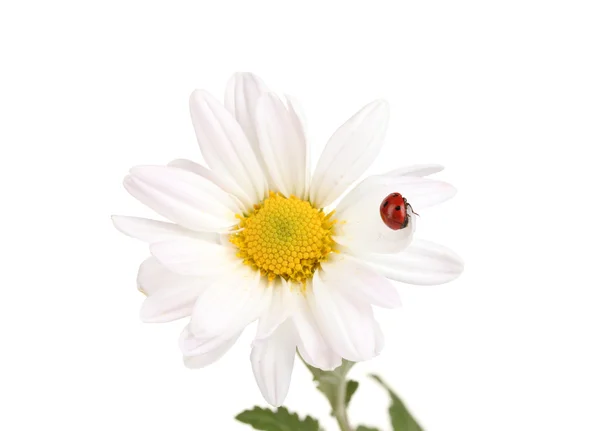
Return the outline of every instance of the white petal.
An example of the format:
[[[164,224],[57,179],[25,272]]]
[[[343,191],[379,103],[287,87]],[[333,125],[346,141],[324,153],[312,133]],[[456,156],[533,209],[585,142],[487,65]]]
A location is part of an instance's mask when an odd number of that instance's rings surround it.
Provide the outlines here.
[[[113,215],[112,218],[113,223],[117,230],[131,237],[150,243],[158,242],[175,239],[192,238],[214,243],[218,242],[218,234],[209,232],[198,232],[186,229],[176,224],[149,219],[136,217]]]
[[[362,263],[354,257],[344,254],[340,254],[333,257],[327,262],[322,263],[320,274],[322,280],[329,286],[335,286],[336,289],[357,302],[370,304],[385,308],[395,308],[401,305],[400,298],[396,288],[391,282],[368,266]]]
[[[341,365],[342,361],[341,356],[333,351],[323,336],[319,328],[314,315],[308,304],[305,295],[298,295],[298,305],[294,314],[293,320],[298,336],[298,350],[303,359],[311,366],[324,370],[333,370]]]
[[[382,146],[389,118],[389,107],[386,101],[379,100],[371,103],[363,108],[338,129],[329,140],[319,160],[312,179],[310,194],[310,200],[316,207],[321,208],[330,204],[335,200],[355,181],[360,177],[376,158]]]
[[[180,239],[155,243],[150,246],[151,253],[165,266],[172,271],[183,275],[204,276],[218,274],[229,271],[241,264],[241,261],[235,255],[235,251],[228,247],[218,244],[189,239]]]
[[[259,160],[261,159],[255,120],[256,120],[256,109],[258,104],[258,100],[261,95],[269,91],[267,87],[259,77],[251,73],[236,73],[230,79],[227,86],[225,96],[225,108],[231,113],[242,128],[246,135],[251,145],[254,152]]]
[[[288,320],[283,324],[269,337],[254,343],[251,354],[251,362],[256,381],[263,396],[268,403],[276,407],[282,406],[289,390],[296,350],[296,336],[293,324]]]
[[[407,227],[403,229],[393,230],[387,227],[381,219],[379,208],[383,199],[391,193],[399,192],[406,198],[414,211],[419,212],[430,205],[438,203],[448,199],[454,195],[456,190],[448,184],[443,182],[425,178],[411,177],[392,177],[379,175],[368,177],[355,187],[341,200],[336,209],[336,218],[343,222],[336,225],[336,234],[334,238],[338,243],[359,252],[394,253],[401,251],[409,245],[416,226],[417,217],[412,213]]]
[[[332,238],[344,248],[348,249],[352,252],[395,253],[400,252],[410,245],[416,225],[416,217],[412,215],[405,229],[393,230],[387,227],[381,220],[379,214],[374,215],[365,210],[363,213],[356,214],[343,225],[336,228],[336,235]]]
[[[408,246],[412,240],[413,234],[416,227],[416,217],[409,208],[410,218],[406,228],[395,230],[390,229],[381,219],[379,208],[382,199],[378,193],[365,193],[350,206],[346,206],[346,210],[337,212],[335,217],[342,222],[335,225],[335,234],[333,238],[337,243],[348,249],[365,252],[394,253],[402,250]]]
[[[305,178],[306,176],[305,189],[305,198],[307,198],[309,193],[311,181],[311,154],[307,131],[307,120],[298,100],[292,96],[286,94],[285,97],[287,103],[287,107],[290,112],[296,128],[303,137],[306,143],[306,171]]]
[[[379,355],[383,349],[385,344],[385,340],[383,332],[381,329],[380,325],[376,325],[375,346],[376,355]]]
[[[158,323],[167,322],[190,316],[193,310],[194,304],[198,298],[210,283],[209,279],[197,277],[182,277],[179,283],[169,285],[148,296],[143,303],[140,313],[141,320],[147,323]]]
[[[218,342],[212,342],[209,347],[208,343],[199,341],[194,339],[193,335],[189,332],[189,328],[186,325],[180,337],[180,345],[183,345],[187,343],[196,343],[207,347],[201,351],[198,347],[195,353],[191,351],[186,352],[182,347],[184,363],[188,368],[202,368],[213,363],[222,357],[235,343],[241,334],[241,331],[228,338],[219,339]]]
[[[293,314],[296,306],[295,293],[291,291],[292,288],[287,281],[279,277],[271,282],[267,288],[272,290],[272,297],[269,308],[265,312],[260,318],[255,339],[259,340],[269,337],[287,318]]]
[[[187,325],[182,332],[179,339],[179,346],[181,351],[184,356],[200,356],[210,352],[216,349],[233,338],[238,338],[242,331],[232,331],[223,333],[217,336],[207,337],[198,337],[193,334],[190,329],[190,325]]]
[[[195,356],[183,357],[184,365],[188,368],[192,369],[196,369],[203,368],[215,362],[221,358],[235,343],[238,339],[230,339],[228,343],[223,344],[211,351],[203,354]]]
[[[204,166],[187,159],[175,159],[168,164],[168,166],[176,167],[182,169],[192,172],[205,178],[214,183],[224,191],[237,199],[248,209],[252,208],[254,202],[246,193],[243,189],[227,176],[220,175]]]
[[[441,165],[435,164],[421,164],[419,165],[414,165],[398,168],[386,173],[386,176],[396,177],[405,176],[422,177],[434,174],[442,171],[445,168]]]
[[[237,73],[232,76],[229,81],[226,89],[225,100],[225,108],[231,113],[242,128],[256,153],[259,154],[258,145],[258,139],[255,125],[256,109],[259,97],[263,94],[269,91],[266,85],[256,74],[247,73]]]
[[[138,289],[148,296],[144,302],[140,314],[142,321],[147,322],[166,322],[191,315],[194,302],[211,281],[207,278],[185,276],[171,272],[153,257],[149,257],[140,266],[137,279]]]
[[[266,288],[266,283],[262,280],[259,272],[252,269],[245,265],[241,265],[218,279],[206,290],[196,303],[190,325],[190,329],[196,337],[207,338],[241,330],[247,325],[257,319],[270,304],[272,291]]]
[[[328,284],[323,278],[323,274],[318,269],[313,278],[313,294],[307,294],[308,299],[324,337],[335,352],[344,358],[356,362],[370,359],[378,355],[379,340],[378,325],[374,318],[371,306],[367,304],[361,304],[349,298],[337,289],[335,285]]]
[[[375,175],[366,178],[350,191],[339,203],[336,208],[336,212],[337,216],[351,210],[351,208],[366,203],[365,199],[370,198],[369,202],[373,201],[377,202],[376,209],[379,213],[379,207],[384,198],[391,193],[398,192],[404,196],[417,213],[422,209],[441,203],[453,197],[456,193],[456,189],[449,184],[441,181],[418,177],[404,176]]]
[[[266,188],[265,179],[260,166],[248,140],[241,127],[224,107],[213,97],[205,91],[195,90],[190,97],[190,111],[199,146],[208,166],[218,174],[227,176],[243,188],[246,194],[256,203],[264,199]]]
[[[137,179],[148,184],[157,189],[175,196],[181,197],[181,199],[194,199],[198,206],[208,212],[214,211],[212,205],[216,206],[219,205],[235,213],[239,212],[240,208],[238,199],[228,194],[211,180],[203,176],[195,174],[187,170],[171,166],[138,166],[130,170],[132,176]],[[202,193],[202,200],[195,197]]]
[[[377,271],[388,278],[406,283],[418,285],[436,285],[446,283],[455,279],[462,273],[464,265],[460,257],[446,247],[430,242],[422,240],[414,240],[408,248],[398,254],[376,254],[372,253],[358,254],[359,258],[370,265]]]
[[[288,110],[292,113],[292,118],[296,129],[306,137],[307,124],[307,120],[303,110],[298,100],[293,96],[285,94],[285,98]]]
[[[124,179],[124,187],[135,197],[158,213],[180,225],[189,229],[200,231],[225,231],[237,224],[236,213],[241,212],[234,199],[210,181],[181,169],[162,166],[147,166],[133,168],[130,175]]]
[[[261,152],[265,161],[270,177],[274,183],[274,189],[286,196],[294,195],[302,199],[305,197],[307,152],[305,138],[298,119],[293,111],[287,109],[283,102],[273,93],[266,93],[260,97],[258,104],[256,122]]]
[[[179,283],[179,280],[184,276],[171,272],[154,257],[150,257],[145,260],[142,263],[139,267],[137,278],[137,285],[139,290],[146,295],[151,295],[163,288],[170,285]]]

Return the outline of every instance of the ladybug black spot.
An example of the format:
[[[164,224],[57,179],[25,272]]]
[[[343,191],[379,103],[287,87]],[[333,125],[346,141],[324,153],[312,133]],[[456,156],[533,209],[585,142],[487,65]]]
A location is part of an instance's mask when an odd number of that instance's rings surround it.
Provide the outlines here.
[[[396,206],[395,209],[397,211],[398,211],[402,208],[400,206]]]
[[[387,206],[389,202],[387,201],[385,201],[383,205],[384,208],[387,207]]]

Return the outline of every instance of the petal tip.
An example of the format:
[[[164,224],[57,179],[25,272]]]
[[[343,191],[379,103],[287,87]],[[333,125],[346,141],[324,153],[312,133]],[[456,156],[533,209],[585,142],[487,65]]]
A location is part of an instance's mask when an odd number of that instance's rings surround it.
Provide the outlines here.
[[[156,323],[157,321],[156,317],[152,312],[148,310],[147,303],[147,301],[144,301],[141,308],[140,307],[139,316],[140,320],[144,323]]]
[[[390,111],[390,106],[389,102],[385,99],[376,99],[370,103],[366,106],[370,112],[381,111],[381,112],[385,117],[389,117]]]
[[[210,104],[219,103],[207,90],[201,89],[195,89],[191,94],[189,100],[190,108],[192,112],[192,116],[194,117],[194,113],[200,115],[201,112],[204,112],[202,105],[206,105],[207,108],[212,110]],[[200,111],[197,110],[200,109]]]
[[[239,79],[243,81],[249,81],[262,82],[261,78],[256,74],[252,72],[246,71],[238,71],[233,74],[232,78],[237,79]]]
[[[190,101],[193,100],[198,100],[203,98],[210,93],[203,89],[195,89],[190,95]]]
[[[385,99],[381,98],[382,99],[377,99],[372,102],[373,104],[377,106],[381,106],[384,109],[389,109],[390,107],[390,106],[389,102]]]
[[[129,176],[135,179],[141,179],[154,173],[163,168],[162,166],[150,165],[137,165],[132,167],[129,171],[130,175]]]
[[[134,186],[133,185],[133,177],[130,175],[126,175],[123,179],[122,184],[125,189],[129,191],[130,187]]]
[[[127,221],[131,218],[127,216],[115,215],[111,215],[111,221],[115,229],[121,233],[127,236],[132,236],[127,228]]]
[[[120,231],[121,230],[118,225],[119,225],[121,221],[123,216],[115,215],[111,215],[111,221],[113,225],[116,229]]]
[[[454,186],[450,184],[448,184],[448,188],[449,198],[451,198],[455,196],[458,192],[458,189]]]

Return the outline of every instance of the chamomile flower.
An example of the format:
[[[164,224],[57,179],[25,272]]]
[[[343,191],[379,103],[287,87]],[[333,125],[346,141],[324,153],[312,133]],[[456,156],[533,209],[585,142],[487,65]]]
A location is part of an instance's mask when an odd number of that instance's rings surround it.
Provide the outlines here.
[[[308,364],[328,371],[340,365],[342,360],[363,361],[374,357],[383,349],[383,334],[373,315],[373,306],[391,308],[399,306],[399,296],[391,280],[420,285],[441,284],[456,278],[462,271],[462,262],[453,252],[437,244],[413,238],[417,219],[411,209],[419,211],[453,197],[455,190],[451,185],[426,177],[443,169],[436,165],[413,166],[366,178],[344,195],[372,163],[382,146],[389,116],[388,103],[379,100],[366,105],[337,130],[329,140],[312,174],[308,166],[309,150],[297,102],[289,97],[279,98],[255,75],[244,73],[234,75],[227,88],[224,105],[205,91],[195,91],[190,98],[191,116],[202,155],[208,167],[186,160],[176,160],[165,166],[134,166],[123,182],[128,192],[169,222],[123,216],[112,217],[117,230],[150,244],[151,256],[139,266],[138,287],[147,296],[140,312],[144,322],[165,322],[188,317],[189,321],[179,339],[185,365],[193,369],[208,366],[226,353],[249,324],[258,321],[250,358],[256,381],[266,401],[279,407],[287,395],[297,350]],[[379,213],[383,198],[397,191],[411,204],[406,209],[407,223],[400,229],[390,229]]]

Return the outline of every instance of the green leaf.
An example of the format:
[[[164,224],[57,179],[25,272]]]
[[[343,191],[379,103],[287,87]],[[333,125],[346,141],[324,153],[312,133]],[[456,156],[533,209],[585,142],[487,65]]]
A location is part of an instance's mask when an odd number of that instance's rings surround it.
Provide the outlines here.
[[[357,431],[379,431],[378,429],[364,426],[360,425],[356,430]]]
[[[338,395],[340,385],[345,382],[347,374],[354,364],[354,362],[343,360],[342,365],[334,370],[332,371],[324,371],[306,364],[313,376],[313,380],[317,383],[317,389],[323,393],[327,398],[332,406],[338,406]],[[357,381],[349,380],[346,384],[345,406],[348,405],[352,397],[358,388],[359,384]],[[332,410],[332,415],[335,415]]]
[[[252,426],[254,429],[266,431],[320,431],[318,421],[308,416],[302,421],[296,413],[290,413],[286,408],[281,407],[274,411],[257,407],[253,409],[244,411],[235,418],[241,422]]]
[[[359,386],[359,382],[353,380],[349,380],[347,383],[345,402],[346,406],[348,406],[354,394],[358,388]]]
[[[393,403],[389,406],[389,412],[393,428],[394,431],[424,431],[412,416],[401,400],[381,378],[375,375],[370,375],[374,379],[388,391]]]

